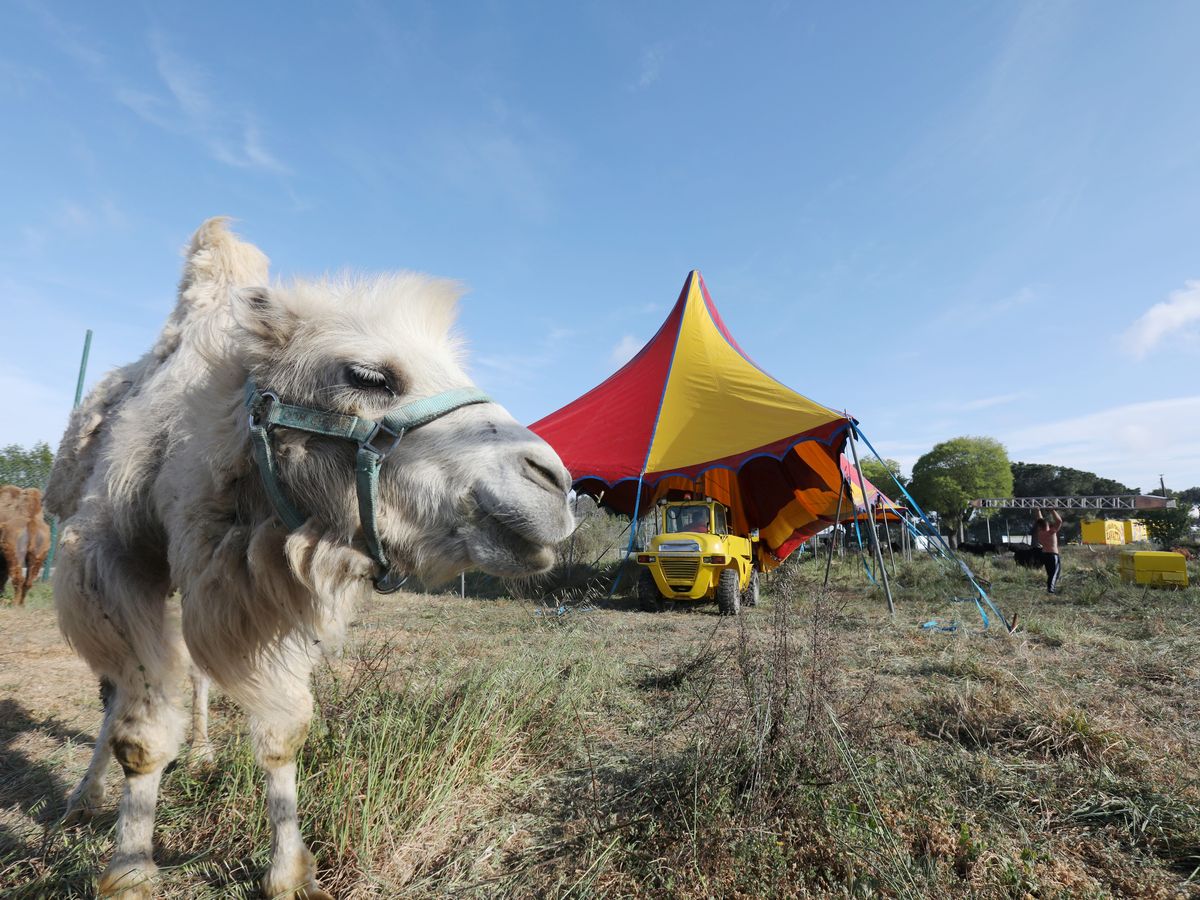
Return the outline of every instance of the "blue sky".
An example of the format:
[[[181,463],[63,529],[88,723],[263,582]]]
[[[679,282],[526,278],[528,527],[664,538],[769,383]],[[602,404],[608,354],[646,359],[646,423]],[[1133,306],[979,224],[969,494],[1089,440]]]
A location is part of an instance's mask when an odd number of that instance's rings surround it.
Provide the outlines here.
[[[851,410],[881,451],[909,465],[937,441],[967,433],[1000,438],[1014,459],[1077,466],[1142,487],[1200,485],[1200,222],[1200,68],[1194,63],[1200,6],[1185,2],[942,3],[901,4],[502,3],[4,4],[0,9],[0,302],[4,352],[0,356],[0,442],[58,441],[70,405],[84,328],[96,330],[88,381],[145,351],[172,304],[182,246],[201,219],[225,213],[271,257],[275,275],[410,268],[458,278],[469,287],[460,316],[476,378],[520,419],[530,423],[594,386],[655,332],[691,268],[700,268],[729,327],[763,369],[822,403]]]

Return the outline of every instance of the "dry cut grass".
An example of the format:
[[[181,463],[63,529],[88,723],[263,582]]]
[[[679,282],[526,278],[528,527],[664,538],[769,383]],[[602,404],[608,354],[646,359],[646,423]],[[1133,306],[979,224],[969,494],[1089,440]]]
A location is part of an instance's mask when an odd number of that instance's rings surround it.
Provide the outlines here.
[[[719,619],[710,607],[642,614],[627,600],[544,607],[527,600],[418,595],[378,600],[354,625],[345,656],[330,661],[318,678],[319,714],[301,760],[302,826],[320,860],[323,881],[340,897],[804,897],[1011,897],[1200,896],[1200,637],[1200,591],[1154,592],[1119,584],[1112,555],[1070,548],[1061,596],[1044,595],[1037,575],[991,559],[978,566],[1002,609],[1021,623],[1016,635],[983,629],[962,580],[925,560],[896,566],[897,619],[891,622],[856,559],[835,561],[830,589],[820,589],[821,567],[803,558],[771,576],[761,605],[737,621]],[[0,610],[0,705],[0,893],[20,897],[86,897],[112,843],[112,812],[86,828],[58,829],[63,798],[84,764],[99,712],[84,670],[59,646],[44,595],[25,610]],[[237,711],[218,699],[213,719],[221,759],[210,773],[185,760],[165,778],[157,835],[163,897],[254,897],[269,843],[257,774]],[[569,596],[579,598],[594,573],[574,571]],[[919,628],[932,619],[959,627],[951,632]]]

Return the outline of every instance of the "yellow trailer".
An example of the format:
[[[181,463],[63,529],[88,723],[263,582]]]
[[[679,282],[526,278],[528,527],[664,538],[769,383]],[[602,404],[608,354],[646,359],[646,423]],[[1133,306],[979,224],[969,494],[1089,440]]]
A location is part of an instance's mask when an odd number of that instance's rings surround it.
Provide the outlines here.
[[[1081,535],[1083,544],[1102,545],[1121,545],[1126,544],[1124,523],[1116,520],[1094,520],[1081,522]]]
[[[1185,557],[1175,552],[1141,551],[1126,550],[1122,552],[1120,560],[1120,574],[1122,582],[1165,587],[1187,587],[1189,583]]]
[[[1124,535],[1125,543],[1129,544],[1148,541],[1148,536],[1146,526],[1144,522],[1139,520],[1126,520],[1124,523]]]

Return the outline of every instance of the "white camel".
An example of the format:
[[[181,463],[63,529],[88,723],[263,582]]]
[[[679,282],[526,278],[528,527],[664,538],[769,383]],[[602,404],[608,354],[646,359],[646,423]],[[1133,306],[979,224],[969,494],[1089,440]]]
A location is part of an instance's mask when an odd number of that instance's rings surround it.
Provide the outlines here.
[[[357,599],[395,586],[403,572],[444,580],[471,566],[504,576],[544,571],[573,524],[566,498],[570,478],[550,448],[475,390],[460,367],[453,329],[455,285],[415,274],[265,286],[266,258],[213,219],[193,237],[177,306],[153,351],[108,379],[72,419],[48,493],[50,511],[66,518],[53,582],[62,633],[98,674],[108,701],[92,764],[70,801],[69,813],[93,811],[103,800],[103,772],[111,751],[125,772],[114,855],[99,883],[100,895],[152,896],[152,829],[160,777],[180,746],[183,717],[179,693],[189,659],[167,615],[166,598],[176,588],[181,596],[183,638],[191,658],[246,711],[255,755],[265,770],[273,856],[262,886],[268,897],[326,898],[296,819],[296,758],[313,712],[309,681],[318,646],[339,639]]]

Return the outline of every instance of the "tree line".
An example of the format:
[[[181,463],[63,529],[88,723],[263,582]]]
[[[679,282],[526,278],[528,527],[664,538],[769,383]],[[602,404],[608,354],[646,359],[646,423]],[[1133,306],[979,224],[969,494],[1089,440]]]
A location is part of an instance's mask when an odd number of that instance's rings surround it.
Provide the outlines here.
[[[1060,465],[1011,462],[1002,443],[990,437],[962,436],[937,444],[915,462],[911,478],[905,477],[897,460],[861,459],[864,475],[887,495],[900,502],[894,483],[901,483],[924,509],[937,512],[943,528],[957,535],[965,523],[968,502],[980,497],[1009,497],[1138,494],[1140,490],[1090,472]],[[53,453],[45,441],[26,448],[13,443],[0,449],[0,484],[45,488],[53,461]],[[1176,510],[1151,510],[1138,513],[1138,518],[1146,521],[1153,541],[1171,547],[1187,537],[1190,524],[1187,514],[1191,506],[1200,503],[1200,486],[1167,493],[1179,502]]]
[[[887,495],[898,480],[924,509],[937,512],[943,529],[959,535],[970,513],[968,505],[972,499],[988,497],[1086,496],[1139,494],[1142,490],[1090,472],[1065,466],[1010,461],[1002,443],[990,437],[963,436],[939,443],[915,462],[910,479],[905,479],[896,460],[863,460],[863,474]],[[1177,509],[1141,511],[1136,517],[1145,521],[1152,540],[1163,546],[1174,546],[1187,537],[1190,530],[1189,510],[1195,504],[1200,504],[1200,486],[1166,493],[1178,501]],[[1068,521],[1078,521],[1078,514],[1067,516]]]
[[[23,488],[35,488],[44,489],[49,478],[53,460],[53,453],[47,443],[40,442],[27,449],[14,443],[0,448],[0,484],[10,484]]]

